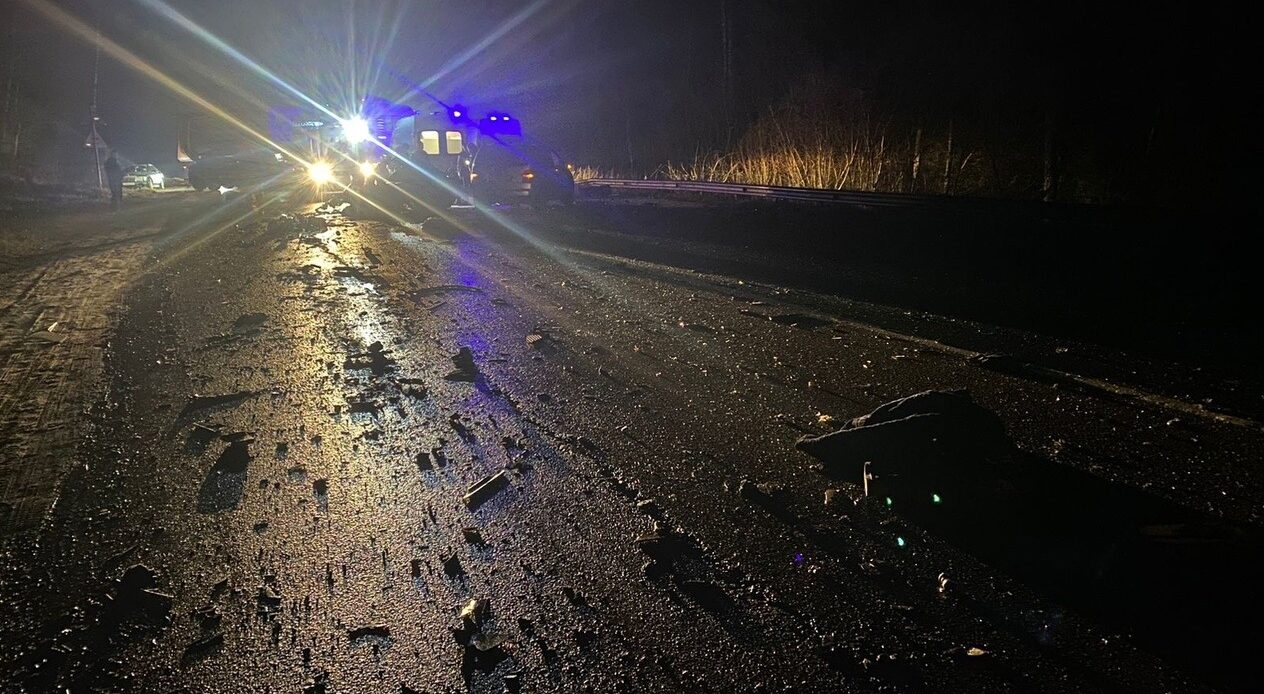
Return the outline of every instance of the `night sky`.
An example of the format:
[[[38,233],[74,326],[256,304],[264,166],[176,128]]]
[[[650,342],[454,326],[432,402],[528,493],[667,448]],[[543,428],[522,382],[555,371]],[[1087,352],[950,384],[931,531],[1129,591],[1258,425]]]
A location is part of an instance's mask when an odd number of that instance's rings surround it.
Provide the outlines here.
[[[576,161],[635,169],[728,142],[807,74],[816,73],[864,94],[867,102],[897,127],[934,126],[949,119],[978,137],[1007,128],[1017,137],[1040,137],[1031,126],[1052,117],[1091,157],[1127,158],[1156,137],[1181,167],[1197,167],[1209,187],[1242,186],[1259,147],[1254,15],[1204,4],[1152,3],[1126,8],[1086,2],[1028,3],[830,2],[708,1],[554,2],[314,0],[300,3],[169,0],[173,8],[318,101],[347,110],[363,92],[395,97],[420,84],[437,98],[465,103],[477,112],[495,108],[517,113],[532,133]],[[267,81],[159,16],[153,0],[64,0],[55,3],[199,94],[251,120],[263,105],[288,101]],[[14,71],[26,97],[42,105],[64,144],[82,142],[90,100],[93,51],[83,41],[24,7],[27,0],[8,1],[15,30],[3,32],[6,72]],[[189,103],[103,54],[100,75],[100,112],[107,125],[106,138],[129,159],[174,167],[176,130]]]

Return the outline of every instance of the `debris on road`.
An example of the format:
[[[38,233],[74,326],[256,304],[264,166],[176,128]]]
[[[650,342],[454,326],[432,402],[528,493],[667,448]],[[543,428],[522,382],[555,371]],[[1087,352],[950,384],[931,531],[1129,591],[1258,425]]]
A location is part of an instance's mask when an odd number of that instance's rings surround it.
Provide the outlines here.
[[[446,575],[450,577],[457,577],[465,574],[465,571],[456,552],[442,559],[442,567]]]
[[[234,406],[246,400],[259,394],[264,391],[241,391],[220,395],[194,395],[177,416],[177,420],[183,420],[195,413],[208,409],[229,406]]]
[[[389,355],[390,350],[386,350],[380,341],[375,341],[362,353],[349,354],[344,363],[344,368],[351,370],[363,369],[368,368],[376,376],[383,376],[389,368],[396,363]]]
[[[777,324],[789,326],[805,330],[813,330],[832,325],[833,321],[801,313],[791,313],[789,314],[783,314],[769,315],[768,319]]]
[[[315,215],[303,214],[293,215],[286,213],[269,220],[265,227],[266,233],[272,234],[293,236],[302,235],[313,235],[325,231],[327,227],[327,221],[323,218]]]
[[[169,614],[175,597],[155,590],[157,583],[157,573],[141,563],[128,568],[117,582],[117,589],[109,608],[119,618],[140,618],[159,623],[163,626],[171,624]]]
[[[800,437],[795,448],[821,460],[828,474],[859,479],[865,462],[872,461],[875,466],[913,464],[933,456],[945,454],[986,458],[1006,449],[1008,442],[1003,424],[994,413],[976,404],[965,391],[926,391],[882,405],[869,414],[851,420],[837,431],[825,435]]]
[[[468,680],[474,671],[489,672],[509,655],[501,646],[508,640],[506,635],[488,630],[487,625],[490,614],[490,601],[484,598],[472,598],[463,607],[459,614],[462,626],[452,630],[453,636],[457,643],[463,647],[461,671],[464,677]]]
[[[481,621],[488,611],[489,601],[484,598],[472,598],[462,609],[458,616],[460,619],[475,622]]]
[[[231,332],[235,335],[244,335],[258,332],[268,320],[268,316],[263,313],[254,312],[243,314],[237,317],[232,325]]]
[[[224,637],[222,632],[217,631],[197,639],[188,645],[184,651],[184,658],[189,659],[198,657],[223,644]]]
[[[509,482],[507,473],[503,470],[481,480],[472,486],[462,500],[471,510],[476,508],[494,495],[508,486]]]
[[[406,294],[415,300],[420,297],[453,292],[478,293],[482,293],[483,289],[479,287],[453,284],[445,284],[416,289]]]
[[[248,445],[254,441],[252,437],[232,439],[229,444],[221,453],[213,470],[234,473],[240,473],[245,471],[252,458],[249,452]]]
[[[475,527],[466,527],[462,529],[462,535],[466,542],[478,546],[484,546],[486,543],[479,529]]]
[[[348,630],[347,634],[351,642],[358,642],[367,638],[372,638],[385,639],[390,638],[390,631],[388,627],[384,625],[371,625]]]
[[[451,381],[462,381],[473,382],[478,377],[478,371],[474,361],[473,355],[469,347],[463,346],[456,355],[451,358],[457,370],[446,375],[445,379]]]
[[[641,567],[647,578],[656,579],[664,577],[671,573],[678,562],[690,553],[691,548],[686,539],[673,532],[660,522],[655,521],[651,532],[640,536],[636,539],[637,547],[651,559]]]

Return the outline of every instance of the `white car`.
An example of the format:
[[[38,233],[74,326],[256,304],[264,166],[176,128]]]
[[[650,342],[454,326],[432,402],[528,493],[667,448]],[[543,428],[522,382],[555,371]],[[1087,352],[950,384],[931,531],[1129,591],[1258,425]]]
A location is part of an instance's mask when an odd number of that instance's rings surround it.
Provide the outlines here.
[[[123,178],[123,187],[161,189],[165,188],[165,176],[157,167],[151,164],[142,164],[128,169]]]

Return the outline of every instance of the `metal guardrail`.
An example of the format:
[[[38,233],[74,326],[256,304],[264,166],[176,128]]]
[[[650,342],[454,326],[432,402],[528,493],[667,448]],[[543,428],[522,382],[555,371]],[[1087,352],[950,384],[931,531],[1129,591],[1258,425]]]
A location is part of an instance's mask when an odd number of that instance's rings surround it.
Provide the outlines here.
[[[926,207],[961,203],[970,199],[934,196],[848,191],[694,181],[633,180],[618,179],[591,179],[579,185],[590,187],[667,192],[689,192],[832,204],[891,207]]]

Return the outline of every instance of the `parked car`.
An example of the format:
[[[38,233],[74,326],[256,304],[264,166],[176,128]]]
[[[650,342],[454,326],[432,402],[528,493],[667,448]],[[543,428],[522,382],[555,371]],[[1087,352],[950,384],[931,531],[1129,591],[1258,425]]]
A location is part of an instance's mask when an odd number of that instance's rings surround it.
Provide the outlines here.
[[[122,182],[124,187],[156,189],[165,189],[165,176],[154,164],[143,164],[131,167],[126,171]]]

